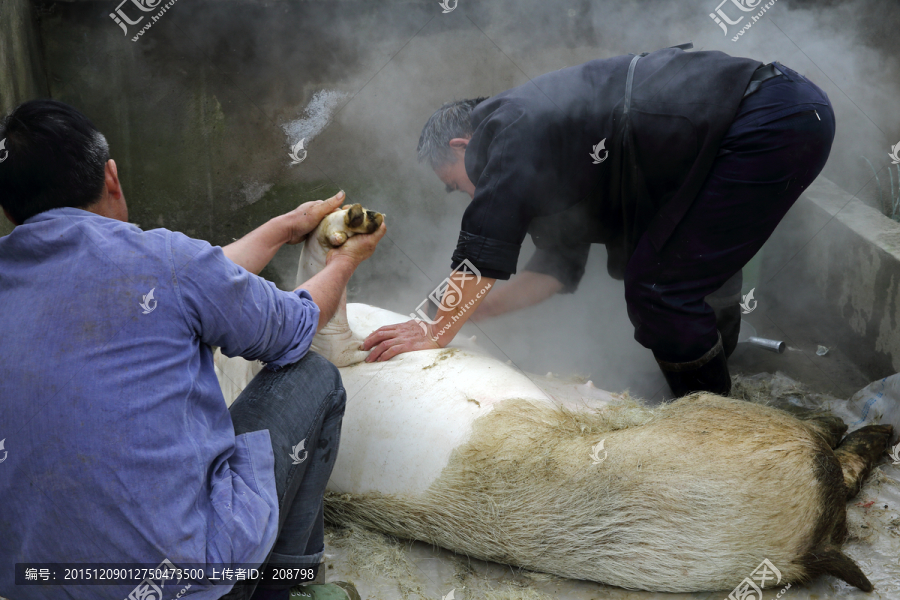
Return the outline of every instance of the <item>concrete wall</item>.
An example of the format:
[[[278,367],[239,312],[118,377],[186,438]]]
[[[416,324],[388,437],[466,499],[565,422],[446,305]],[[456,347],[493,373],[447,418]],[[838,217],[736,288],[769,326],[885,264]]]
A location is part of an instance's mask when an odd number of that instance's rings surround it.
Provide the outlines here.
[[[30,99],[47,96],[49,92],[45,76],[35,8],[29,0],[3,0],[0,4],[0,70],[0,115],[6,115],[17,105]],[[0,236],[5,235],[12,230],[11,224],[0,216]]]
[[[6,114],[18,104],[26,100],[48,95],[48,88],[45,76],[39,37],[36,10],[33,4],[28,0],[4,0],[0,5],[0,63],[3,67],[0,71],[0,114]]]
[[[766,314],[779,321],[786,329],[807,331],[825,345],[834,349],[838,344],[843,354],[851,357],[860,369],[872,380],[900,371],[900,224],[886,217],[827,180],[820,177],[790,211],[764,249],[764,258],[758,293],[760,306],[767,306]]]
[[[40,23],[53,97],[72,104],[87,114],[106,135],[123,183],[132,221],[144,228],[164,227],[224,245],[270,218],[308,200],[327,197],[343,187],[350,199],[387,214],[388,237],[351,280],[348,297],[409,314],[447,274],[468,197],[460,193],[449,195],[431,171],[416,162],[415,151],[422,125],[437,107],[448,100],[495,94],[551,70],[634,49],[640,51],[684,42],[683,32],[673,31],[670,39],[633,40],[634,33],[605,24],[599,14],[583,19],[593,4],[588,0],[574,0],[562,11],[535,1],[526,9],[514,3],[470,4],[468,8],[443,15],[437,2],[296,0],[267,2],[180,0],[134,43],[108,15],[119,2],[54,3]],[[651,354],[633,341],[621,285],[605,275],[605,250],[598,246],[591,255],[590,272],[577,296],[562,296],[528,314],[516,314],[469,333],[524,368],[592,374],[609,389],[626,389],[650,398],[663,385]],[[321,89],[345,93],[344,103],[326,128],[307,145],[308,157],[294,166],[288,156],[291,140],[281,127],[303,116],[306,105]],[[300,249],[287,246],[262,274],[285,288],[293,283]],[[521,265],[531,256],[530,240],[521,251]],[[563,349],[547,357],[546,348]],[[132,20],[139,15],[127,2]],[[547,26],[553,33],[536,37]],[[708,37],[721,35],[711,26]]]
[[[767,22],[756,28],[763,33],[733,45],[712,22],[704,0],[673,4],[659,1],[624,2],[501,0],[464,4],[445,15],[435,0],[273,0],[263,3],[246,0],[178,0],[136,43],[130,40],[154,13],[140,13],[130,1],[122,7],[133,20],[143,15],[143,22],[124,33],[110,17],[117,1],[54,2],[41,22],[53,97],[77,105],[106,133],[119,166],[134,221],[144,227],[164,226],[223,245],[274,214],[345,187],[354,198],[391,214],[392,231],[403,231],[404,239],[396,253],[380,253],[367,271],[384,261],[402,265],[397,290],[414,283],[405,273],[436,275],[448,265],[465,199],[445,196],[431,173],[416,165],[414,153],[421,126],[433,110],[446,100],[496,93],[548,71],[602,57],[654,49],[692,40],[696,47],[785,62],[820,83],[836,103],[842,136],[828,170],[851,154],[864,181],[872,176],[858,154],[885,154],[876,129],[861,114],[875,115],[879,111],[858,98],[851,101],[830,81],[839,77],[819,71],[821,48],[814,61],[797,52],[796,44]],[[299,117],[314,94],[323,89],[347,94],[332,124],[309,144],[307,161],[292,167],[287,156],[291,140],[280,126]],[[287,285],[292,253],[287,251],[265,275]],[[900,91],[897,80],[884,79],[877,97],[895,97]],[[856,178],[825,172],[848,190]],[[870,63],[840,65],[842,76]],[[792,13],[789,25],[800,26],[802,20]],[[873,148],[859,149],[860,138]]]
[[[419,296],[446,274],[465,202],[463,195],[447,196],[434,174],[416,163],[415,150],[422,125],[434,109],[453,98],[492,94],[528,81],[528,76],[460,13],[442,17],[436,2],[297,2],[178,2],[135,43],[136,25],[127,36],[108,15],[115,6],[105,2],[57,3],[41,22],[53,97],[72,104],[87,114],[107,136],[122,179],[132,221],[144,228],[164,227],[224,245],[270,218],[305,201],[327,197],[343,187],[351,200],[388,213],[392,236],[401,233],[395,244],[386,244],[353,282],[356,286],[391,275],[391,290],[416,289]],[[306,145],[307,159],[297,166],[287,156],[294,141],[281,126],[304,116],[307,103],[321,90],[345,94],[331,124]],[[283,286],[292,284],[298,249],[286,248],[263,275]],[[581,47],[579,53],[563,48],[530,75],[592,58],[597,49]],[[387,300],[386,296],[367,297],[373,302]]]
[[[436,1],[376,0],[179,0],[135,42],[130,39],[148,19],[125,34],[109,16],[118,1],[49,2],[40,17],[40,36],[51,96],[79,107],[106,134],[124,186],[132,220],[144,228],[165,227],[222,245],[306,200],[327,197],[343,187],[351,199],[388,214],[389,237],[351,281],[350,297],[409,314],[446,273],[468,198],[460,193],[447,196],[433,174],[414,161],[420,127],[435,108],[447,100],[494,94],[546,72],[598,58],[655,49],[692,40],[697,48],[716,49],[765,61],[780,60],[819,83],[834,101],[840,131],[825,175],[851,190],[872,177],[860,155],[887,156],[882,131],[894,131],[898,113],[880,108],[900,95],[900,78],[867,78],[865,87],[853,84],[883,62],[896,63],[847,35],[829,36],[829,44],[798,50],[822,39],[812,11],[783,10],[754,27],[754,34],[733,45],[709,19],[706,0],[681,3],[513,0],[465,2],[459,10],[443,15]],[[481,328],[521,366],[605,373],[604,387],[654,394],[638,386],[657,372],[652,356],[633,341],[620,284],[606,278],[603,247],[596,247],[579,292]],[[863,360],[881,377],[887,368],[898,370],[886,316],[882,319],[878,291],[870,312],[853,313],[864,301],[837,289],[839,270],[801,285],[778,269],[801,248],[790,243],[814,237],[807,227],[821,211],[801,201],[780,230],[783,249],[771,244],[757,293],[762,299],[776,276],[786,313],[803,294],[848,323],[848,339],[870,344]],[[297,166],[287,157],[293,140],[281,127],[304,116],[305,106],[321,89],[346,94],[330,123],[306,145],[308,157]],[[285,247],[263,274],[285,288],[292,283],[299,249]],[[20,17],[0,19],[0,28],[17,21],[16,35],[38,36],[23,26],[27,0],[0,0],[0,11]],[[3,65],[16,64],[0,76],[42,80],[40,61],[20,65],[5,58]],[[831,250],[838,265],[847,258],[837,246]],[[886,331],[881,341],[871,337],[876,329]],[[856,165],[850,177],[840,165]],[[532,254],[526,241],[521,262]],[[132,19],[141,14],[127,2]]]
[[[396,141],[378,135],[397,119],[403,89],[391,83],[405,59],[389,60],[422,25],[421,5],[412,11],[406,3],[355,3],[349,11],[345,3],[315,2],[273,3],[264,8],[255,3],[178,3],[135,43],[108,16],[114,4],[89,2],[55,6],[42,25],[51,72],[53,97],[71,103],[86,113],[109,138],[112,157],[117,161],[132,219],[143,228],[164,227],[224,245],[265,221],[308,200],[324,198],[344,187],[351,199],[388,212],[396,219],[426,192],[425,174],[417,169],[413,155],[418,133],[400,128],[391,135],[404,138],[405,156],[400,160]],[[306,144],[308,155],[303,163],[292,166],[288,154],[292,142],[281,125],[304,116],[304,109],[315,93],[323,89],[346,94],[342,104],[357,95],[330,127]],[[284,286],[291,285],[298,249],[286,249],[264,275]],[[384,252],[377,258],[384,263],[406,262],[399,272],[417,271],[400,252]],[[443,215],[439,205],[420,206],[419,216],[434,221]],[[391,67],[367,87],[366,82],[389,61]],[[389,36],[382,33],[385,23],[394,24]],[[422,97],[421,110],[435,101]],[[387,196],[394,198],[388,205],[378,199]]]

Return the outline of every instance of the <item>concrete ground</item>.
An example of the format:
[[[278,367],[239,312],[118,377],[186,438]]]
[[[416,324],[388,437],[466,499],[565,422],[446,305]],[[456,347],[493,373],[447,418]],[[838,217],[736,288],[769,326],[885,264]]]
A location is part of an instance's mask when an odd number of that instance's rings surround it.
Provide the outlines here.
[[[728,362],[732,375],[749,375],[780,372],[807,386],[810,390],[842,399],[848,398],[870,382],[843,350],[839,341],[825,332],[798,328],[789,321],[775,321],[770,314],[752,313],[743,316],[743,320],[754,327],[758,337],[784,341],[786,345],[785,353],[779,354],[748,344],[740,344]],[[817,350],[820,345],[829,349],[824,356],[816,355]]]

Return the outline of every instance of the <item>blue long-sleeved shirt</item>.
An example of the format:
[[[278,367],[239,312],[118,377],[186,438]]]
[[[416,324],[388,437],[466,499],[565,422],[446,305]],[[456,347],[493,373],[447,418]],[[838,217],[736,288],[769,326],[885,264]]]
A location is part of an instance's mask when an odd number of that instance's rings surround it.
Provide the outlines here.
[[[138,227],[71,207],[36,214],[0,241],[0,435],[5,442],[0,464],[0,596],[23,600],[34,598],[125,598],[133,586],[15,587],[12,566],[16,562],[171,563],[262,563],[276,539],[278,517],[273,454],[267,430],[236,436],[214,372],[212,346],[220,346],[226,355],[262,360],[272,369],[296,362],[308,351],[320,313],[307,291],[286,292],[229,261],[218,247],[163,229],[142,232]],[[229,587],[194,588],[190,598],[219,598]]]

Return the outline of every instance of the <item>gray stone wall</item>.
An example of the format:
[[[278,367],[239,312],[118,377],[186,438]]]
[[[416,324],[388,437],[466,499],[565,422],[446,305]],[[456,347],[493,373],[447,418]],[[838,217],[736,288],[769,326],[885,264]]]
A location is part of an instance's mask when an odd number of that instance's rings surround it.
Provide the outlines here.
[[[764,258],[758,293],[759,302],[769,316],[785,330],[802,331],[808,336],[816,336],[816,342],[848,355],[871,380],[900,371],[900,225],[827,180],[820,177],[804,194],[782,222],[764,249]]]
[[[27,0],[0,0],[0,106],[5,112],[20,101],[47,93],[84,111],[108,137],[134,221],[144,228],[165,227],[221,245],[303,202],[346,190],[350,199],[387,214],[388,238],[351,281],[350,297],[408,314],[445,275],[468,197],[446,193],[432,173],[415,162],[415,149],[422,124],[443,101],[497,93],[549,71],[591,60],[693,41],[696,47],[784,63],[810,77],[831,96],[838,118],[838,137],[824,175],[870,205],[876,197],[872,172],[860,156],[870,157],[887,187],[884,165],[900,121],[895,99],[900,96],[899,62],[889,37],[879,33],[896,15],[881,5],[876,11],[838,9],[848,3],[800,1],[781,5],[735,45],[709,20],[706,0],[619,2],[601,0],[460,0],[460,9],[443,15],[437,0],[178,0],[135,42],[131,38],[156,14],[125,32],[109,17],[121,0],[40,3],[38,29],[32,27],[37,11]],[[620,285],[605,276],[603,247],[592,251],[588,276],[575,296],[556,298],[536,309],[518,338],[510,327],[485,330],[523,365],[547,363],[546,348],[565,349],[573,338],[584,342],[552,356],[562,365],[590,371],[596,364],[621,365],[643,377],[657,369],[650,355],[633,341]],[[838,318],[851,322],[847,339],[867,340],[879,358],[863,357],[877,377],[896,367],[889,318],[848,307],[865,306],[852,299],[832,306]],[[285,133],[284,125],[309,117],[304,109],[322,91],[344,95],[325,127],[306,144],[307,159],[294,166],[287,154],[297,139]],[[832,269],[829,282],[784,279],[775,298],[788,310],[803,293],[812,293],[808,306],[843,297],[836,288],[840,270]],[[801,249],[790,242],[813,238],[802,218],[784,223],[786,246],[768,251],[758,281],[766,282]],[[284,248],[263,274],[285,288],[292,285],[299,248]],[[852,269],[837,245],[828,259]],[[123,7],[133,19],[141,16],[130,1]],[[520,260],[528,260],[532,249],[527,239]],[[827,258],[811,254],[804,266]],[[885,331],[882,341],[869,337],[875,330]]]
[[[35,8],[29,0],[3,0],[0,4],[0,70],[0,115],[8,114],[15,106],[24,101],[38,97],[46,97],[49,91],[44,73],[44,68]],[[12,225],[0,215],[0,236],[8,234],[12,229]]]

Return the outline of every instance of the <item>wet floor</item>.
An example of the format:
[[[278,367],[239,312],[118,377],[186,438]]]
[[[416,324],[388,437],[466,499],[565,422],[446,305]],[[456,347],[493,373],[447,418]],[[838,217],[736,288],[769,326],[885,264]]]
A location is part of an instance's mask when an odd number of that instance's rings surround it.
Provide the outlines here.
[[[746,343],[740,344],[728,362],[732,374],[748,375],[780,372],[808,387],[813,391],[845,399],[864,387],[870,382],[844,351],[838,339],[829,339],[827,332],[814,332],[807,328],[801,329],[791,324],[790,320],[774,318],[768,314],[753,312],[742,318],[752,326],[759,337],[785,342],[786,349],[781,355]],[[825,349],[824,355],[817,354],[821,346]]]

